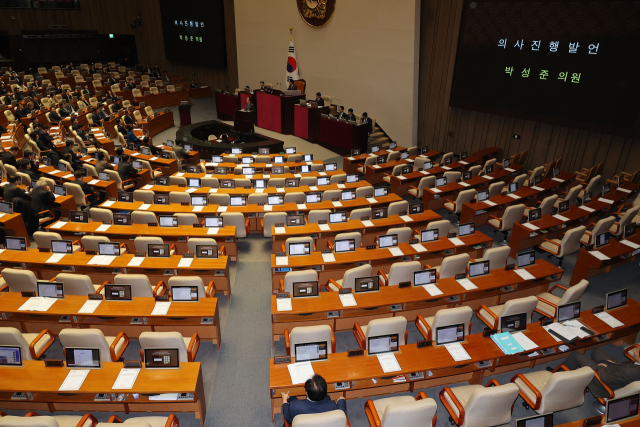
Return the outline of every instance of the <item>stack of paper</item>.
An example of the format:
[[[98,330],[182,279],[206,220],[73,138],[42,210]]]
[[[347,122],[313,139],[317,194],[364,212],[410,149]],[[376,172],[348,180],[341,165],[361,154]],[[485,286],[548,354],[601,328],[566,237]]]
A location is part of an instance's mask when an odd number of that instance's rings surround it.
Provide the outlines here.
[[[116,201],[114,200],[108,200],[110,201],[106,201],[100,206],[103,207],[109,207],[116,203]]]
[[[515,172],[515,169],[509,168],[505,168],[503,169],[509,172]]]
[[[374,223],[372,221],[368,220],[361,220],[362,223],[364,227],[373,227],[374,225]]]
[[[504,354],[510,355],[525,351],[523,347],[513,338],[509,332],[505,332],[492,335],[491,338],[497,345]]]
[[[598,201],[603,202],[609,204],[613,204],[614,202],[614,201],[609,199],[603,198],[599,198]]]
[[[22,305],[18,309],[18,311],[35,311],[46,312],[57,300],[56,298],[38,297],[31,297]]]
[[[300,210],[306,210],[307,208],[306,204],[304,203],[298,203],[297,205],[297,209]]]
[[[640,245],[635,243],[628,240],[623,240],[619,242],[634,249],[636,249],[640,248]]]
[[[285,193],[285,189],[281,187],[277,187],[279,188],[276,188],[276,192],[279,193]]]
[[[396,372],[402,370],[398,362],[394,353],[384,353],[382,354],[377,354],[378,360],[384,373],[392,372]]]
[[[90,314],[95,312],[95,311],[102,302],[102,300],[87,300],[80,309],[79,308],[78,314]]]
[[[588,212],[594,212],[595,210],[595,209],[582,205],[578,208],[584,210]]]
[[[601,312],[594,315],[600,319],[600,320],[604,322],[609,326],[613,328],[617,328],[625,325],[617,319],[606,312]]]
[[[404,254],[400,248],[398,247],[392,247],[388,248],[390,252],[393,256],[403,256]]]
[[[116,258],[116,256],[106,255],[97,255],[92,257],[92,259],[87,262],[87,265],[98,265],[105,266],[110,265],[112,261]]]
[[[151,315],[167,315],[168,312],[171,305],[171,301],[159,301],[157,302],[156,302],[154,307],[151,313]]]
[[[521,332],[517,332],[513,334],[512,333],[512,337],[523,347],[524,351],[528,351],[538,347],[538,345]]]
[[[151,395],[148,397],[149,401],[177,401],[178,399],[178,393],[166,393],[162,394],[156,395]]]
[[[104,232],[108,230],[110,228],[111,224],[102,224],[98,226],[95,231],[100,232]]]
[[[277,311],[292,311],[292,302],[291,298],[278,298],[276,299],[277,307]]]
[[[318,226],[321,231],[330,231],[331,229],[329,225],[327,224],[319,224]]]
[[[471,185],[465,182],[461,182],[458,184],[464,187],[468,187]]]
[[[218,213],[222,213],[227,212],[228,206],[218,206],[217,211]]]
[[[129,262],[127,266],[130,267],[136,267],[140,266],[145,259],[145,257],[138,257],[134,256]]]
[[[64,254],[57,253],[55,254],[54,254],[47,259],[46,263],[57,263],[66,255]]]
[[[552,216],[554,217],[553,218],[557,219],[561,221],[566,222],[570,220],[570,219],[561,215],[557,214]]]
[[[113,390],[121,389],[121,390],[133,388],[135,382],[140,371],[140,368],[122,368],[115,382],[112,387]]]
[[[318,187],[316,186],[309,186],[309,190],[312,191],[318,191]]]
[[[278,227],[274,227],[275,233],[278,234],[286,234],[286,228],[284,227],[276,226]]]
[[[81,387],[89,372],[86,368],[85,370],[70,370],[67,375],[65,379],[59,389],[59,391],[73,391],[80,390]]]
[[[403,215],[399,217],[405,222],[410,222],[415,221],[409,216],[407,215]]]
[[[207,229],[207,235],[217,235],[219,230],[219,228],[217,227],[212,227]]]
[[[544,191],[544,189],[540,187],[534,186],[530,187],[530,188],[535,190],[538,191]]]
[[[345,184],[337,184],[337,187],[340,189],[344,189],[346,188]]]
[[[441,193],[442,191],[440,189],[436,188],[430,188],[428,189],[435,193]]]
[[[426,252],[427,250],[422,244],[418,243],[414,244],[411,244],[411,247],[416,251],[420,253],[421,252]]]
[[[464,244],[464,242],[460,239],[456,237],[452,238],[448,238],[450,239],[448,240],[456,246],[463,246]]]
[[[324,262],[326,263],[330,262],[334,262],[336,261],[335,257],[333,253],[322,253],[322,257]]]
[[[377,200],[376,199],[372,197],[368,197],[367,199],[366,197],[367,202],[372,203],[370,204],[377,203]]]
[[[463,278],[465,279],[457,279],[456,282],[462,286],[465,290],[472,290],[477,289],[477,286],[467,278]]]
[[[49,227],[52,229],[59,229],[63,227],[63,226],[68,223],[64,221],[59,221],[57,222],[51,226]]]
[[[354,293],[351,293],[347,294],[339,294],[339,297],[343,307],[357,306],[357,303],[353,294]]]
[[[186,190],[184,191],[187,193],[191,193],[197,191],[197,188],[189,187],[191,188],[189,188]]]
[[[565,326],[557,322],[547,326],[542,327],[549,332],[552,337],[558,342],[563,341],[569,342],[579,338],[576,328]],[[555,334],[550,333],[553,331]],[[563,339],[559,338],[562,337]]]
[[[271,211],[273,210],[273,206],[271,205],[265,205],[263,207],[265,212],[266,211]]]
[[[336,207],[341,207],[343,206],[341,202],[339,201],[332,201],[333,206]]]
[[[506,195],[509,197],[515,199],[520,199],[521,197],[513,193],[510,193]]]
[[[455,361],[457,362],[471,359],[470,355],[465,350],[460,343],[451,343],[449,344],[445,344],[445,347]]]
[[[495,206],[498,204],[496,203],[488,200],[484,200],[486,201],[482,202],[490,206]]]
[[[589,251],[590,254],[598,259],[603,261],[606,260],[610,260],[611,258],[605,255],[599,251]]]
[[[190,267],[194,259],[195,258],[183,258],[185,257],[181,258],[178,264],[178,267],[181,268],[186,268]]]
[[[524,269],[514,269],[516,270],[512,270],[517,274],[524,280],[534,280],[537,278],[534,276],[526,270]]]
[[[148,210],[151,206],[151,204],[145,203],[144,203],[137,209],[140,210]]]
[[[193,206],[192,211],[193,212],[201,212],[203,210],[204,206]]]
[[[284,266],[288,265],[288,256],[276,256],[276,266]]]
[[[540,228],[533,224],[528,222],[523,224],[521,224],[525,227],[531,230],[539,230]]]
[[[143,185],[142,190],[151,190],[153,187],[153,185],[149,184],[144,186]]]
[[[434,284],[429,284],[427,285],[422,285],[422,286],[430,295],[431,296],[436,296],[441,295],[444,293]]]
[[[303,384],[315,374],[312,367],[311,362],[299,362],[287,365],[291,377],[292,385]]]
[[[217,193],[219,189],[217,188],[210,188],[208,192],[209,193]]]
[[[491,180],[495,178],[489,175],[482,175],[482,178],[489,180]]]
[[[565,180],[558,178],[554,178],[551,180],[562,183],[562,182],[566,181]]]

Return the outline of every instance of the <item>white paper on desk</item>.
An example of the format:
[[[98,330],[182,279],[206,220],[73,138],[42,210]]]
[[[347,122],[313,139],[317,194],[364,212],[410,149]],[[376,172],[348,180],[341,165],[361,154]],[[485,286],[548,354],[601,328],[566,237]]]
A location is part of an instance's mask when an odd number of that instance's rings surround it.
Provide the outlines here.
[[[278,298],[276,299],[277,305],[277,311],[292,311],[292,299],[290,298]]]
[[[279,227],[274,227],[275,233],[278,234],[286,234],[286,229],[285,227],[281,227],[277,226]]]
[[[613,328],[624,326],[624,324],[617,319],[606,312],[601,312],[594,315],[600,319],[600,320],[604,322],[609,326]]]
[[[163,394],[156,395],[152,395],[148,397],[149,401],[177,401],[178,399],[178,393],[161,393]]]
[[[265,164],[267,168],[269,168],[273,167],[273,164],[272,163],[268,163],[266,164]]]
[[[151,206],[151,204],[144,203],[137,209],[140,210],[148,210]]]
[[[100,263],[99,265],[106,266],[110,265],[116,258],[116,256],[107,255],[103,255],[101,258]]]
[[[510,193],[506,195],[509,197],[515,199],[520,199],[521,197],[513,193]]]
[[[271,211],[273,210],[273,206],[271,205],[264,205],[263,208],[264,211]]]
[[[398,247],[391,247],[389,248],[388,248],[392,256],[404,256],[404,254],[400,248]]]
[[[218,192],[218,188],[210,188],[208,192],[209,193],[216,193]]]
[[[208,173],[203,176],[206,178],[212,178],[213,176],[213,174]]]
[[[279,193],[285,193],[285,189],[284,188],[280,188],[280,187],[276,189],[276,192]]]
[[[442,191],[440,189],[436,188],[430,188],[431,191],[435,193],[441,193]]]
[[[270,178],[270,174],[268,173],[263,173],[262,177],[265,179],[266,179]]]
[[[588,333],[581,329],[580,328],[585,326],[578,320],[574,319],[572,320],[564,321],[563,326],[567,327],[571,327],[574,331],[575,334],[580,338],[585,338],[590,336]]]
[[[57,298],[35,297],[31,297],[22,305],[18,309],[18,311],[33,311],[46,312],[57,300]]]
[[[619,242],[634,249],[636,249],[640,248],[640,245],[630,241],[626,240],[623,240]]]
[[[336,261],[335,256],[333,253],[322,253],[322,256],[323,260],[325,263],[334,262]]]
[[[353,293],[348,293],[350,294],[339,294],[339,298],[344,308],[345,307],[357,306],[357,301],[356,303],[355,297]]]
[[[404,176],[402,175],[400,175],[396,177],[399,179],[402,180],[408,179]]]
[[[318,191],[318,187],[316,186],[309,186],[310,191]]]
[[[422,244],[418,243],[414,244],[411,244],[411,247],[416,251],[420,253],[421,252],[426,252],[427,250]]]
[[[290,374],[292,383],[293,385],[300,384],[304,384],[308,379],[312,378],[315,374],[312,367],[311,362],[299,362],[297,363],[292,363],[287,366]]]
[[[215,227],[212,227],[207,229],[207,235],[214,235],[218,234],[219,228]]]
[[[179,172],[175,174],[175,176],[180,177],[184,176],[185,173],[181,172]]]
[[[63,257],[67,254],[61,253],[57,253],[52,255],[46,260],[46,263],[57,263],[63,259]]]
[[[132,389],[135,382],[140,371],[140,368],[122,368],[115,382],[112,387],[112,389],[117,390]]]
[[[320,171],[318,172],[319,176],[327,176],[327,173],[323,171]]]
[[[515,169],[509,168],[505,168],[503,169],[509,172],[515,172]]]
[[[192,211],[193,212],[199,212],[203,211],[204,206],[193,206]]]
[[[419,172],[422,174],[425,175],[429,175],[431,174],[427,171],[423,171],[425,170]]]
[[[366,200],[368,203],[374,204],[372,203],[377,203],[377,199],[376,199],[372,197],[367,197]]]
[[[468,165],[469,163],[465,161],[460,160],[459,163],[464,165]]]
[[[539,230],[540,228],[533,224],[528,222],[523,224],[521,224],[525,227],[531,230]]]
[[[74,175],[72,174],[68,174],[63,176],[62,177],[62,178],[69,179],[74,177]]]
[[[101,260],[104,257],[100,255],[94,255],[87,263],[87,265],[99,265]]]
[[[84,370],[70,370],[67,375],[65,379],[59,389],[59,391],[72,391],[79,390],[81,387],[90,370],[86,369]]]
[[[472,359],[464,348],[460,343],[450,343],[445,345],[446,349],[452,357],[455,362]]]
[[[584,211],[590,212],[594,212],[595,210],[595,209],[582,205],[578,207],[580,208],[578,209],[586,210]]]
[[[490,206],[495,206],[498,204],[496,203],[488,200],[484,200],[486,201],[482,202]]]
[[[557,182],[561,182],[561,183],[565,181],[565,180],[558,178],[552,178],[552,180]]]
[[[158,159],[158,157],[154,156],[150,158],[149,157],[149,161],[154,161]]]
[[[340,189],[345,189],[346,187],[346,185],[344,184],[337,184],[337,187]]]
[[[373,165],[371,166],[375,169],[379,169],[382,167],[378,165]]]
[[[343,206],[341,202],[339,201],[332,201],[334,207],[341,207]]]
[[[534,276],[526,270],[524,269],[514,269],[513,271],[517,274],[524,280],[534,280],[537,278]]]
[[[547,326],[542,327],[548,332],[553,331],[557,333],[569,341],[571,341],[578,338],[578,334],[576,333],[575,328],[563,326],[562,324],[558,323],[554,323]],[[550,336],[554,338],[554,340],[558,342],[562,341],[561,339],[554,335],[550,333]]]
[[[214,167],[218,166],[218,163],[208,162],[206,164],[205,162],[205,167]]]
[[[95,231],[102,232],[107,231],[111,226],[111,224],[102,224],[98,226]]]
[[[589,251],[590,254],[598,259],[603,261],[606,260],[610,260],[611,258],[603,254],[599,251]]]
[[[295,176],[293,177],[297,178],[301,178],[302,176],[302,175],[297,173],[293,175]]]
[[[448,238],[450,239],[448,240],[456,246],[463,246],[465,243],[460,239],[456,237],[452,238]]]
[[[58,170],[53,171],[49,172],[50,175],[57,175],[58,173],[62,173],[62,171]]]
[[[127,266],[130,267],[136,267],[140,266],[145,259],[145,257],[138,257],[134,256],[129,262]]]
[[[160,301],[156,302],[153,309],[151,313],[151,315],[167,315],[168,312],[171,305],[171,301],[165,302]]]
[[[331,229],[329,225],[327,224],[318,224],[319,229],[322,231],[330,231]]]
[[[185,257],[181,258],[178,264],[178,267],[190,267],[194,259],[195,258],[183,258]]]
[[[142,190],[151,190],[153,187],[153,185],[146,185],[142,187]]]
[[[628,189],[627,189],[619,187],[617,188],[616,189],[616,190],[621,191],[626,193],[630,193],[633,191]]]
[[[399,217],[405,222],[410,222],[415,221],[410,216],[406,215],[403,215]]]
[[[227,212],[228,206],[218,206],[217,211],[218,213],[222,213]]]
[[[384,353],[382,354],[377,354],[378,360],[384,373],[392,372],[396,372],[402,370],[398,362],[394,353]]]
[[[482,178],[489,180],[493,180],[494,178],[494,177],[487,175],[482,175]]]
[[[112,206],[115,202],[116,201],[110,200],[109,201],[105,201],[101,206],[102,207],[108,207]]]
[[[599,198],[598,201],[603,202],[609,204],[613,204],[614,202],[614,201],[609,199],[603,198]]]
[[[368,156],[371,157],[376,157],[378,156],[374,153],[369,153]]]
[[[51,226],[49,227],[52,229],[59,229],[63,227],[67,222],[63,221],[59,221],[57,222]]]
[[[257,189],[256,188],[255,193],[260,194],[264,193],[264,189],[260,188],[262,189]]]
[[[423,289],[427,292],[428,292],[430,296],[436,296],[441,295],[444,293],[434,284],[430,284],[426,285],[422,285]]]
[[[102,302],[102,300],[87,300],[80,309],[79,308],[78,314],[90,314],[95,312],[98,307]]]
[[[460,285],[466,290],[472,290],[477,289],[477,287],[472,281],[467,278],[462,278],[464,279],[457,279],[456,282]]]
[[[246,179],[252,179],[253,177],[253,175],[249,175],[251,174],[247,175],[244,175]]]
[[[189,187],[191,188],[188,188],[185,192],[187,193],[191,193],[197,191],[197,188]]]
[[[450,170],[451,168],[447,166],[441,166],[441,168],[446,170]]]
[[[306,204],[305,203],[299,204],[298,202],[297,207],[297,209],[300,210],[306,210],[307,208]]]
[[[348,160],[352,161],[357,160],[353,157],[347,157]]]
[[[468,187],[471,185],[465,182],[459,182],[458,184],[464,187]]]
[[[134,152],[136,153],[132,153],[131,156],[135,157],[140,155],[142,153]]]
[[[538,191],[544,191],[544,189],[540,187],[534,186],[530,187],[530,188],[535,190]]]
[[[101,181],[98,179],[94,179],[92,180],[87,184],[91,185],[94,185],[99,183]]]
[[[511,335],[523,348],[526,351],[528,351],[538,347],[538,345],[521,332],[516,332]]]
[[[288,265],[288,256],[276,256],[276,266],[284,266]]]

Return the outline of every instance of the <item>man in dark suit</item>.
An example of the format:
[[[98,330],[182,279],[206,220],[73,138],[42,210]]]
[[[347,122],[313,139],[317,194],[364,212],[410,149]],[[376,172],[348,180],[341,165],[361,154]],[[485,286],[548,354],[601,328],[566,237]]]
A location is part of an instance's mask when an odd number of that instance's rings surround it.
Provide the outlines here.
[[[32,169],[32,164],[30,159],[24,158],[18,162],[19,170],[19,172],[23,173],[29,176],[31,180],[37,180],[41,177],[40,176],[37,172]]]
[[[7,92],[7,94],[3,99],[5,105],[9,106],[15,100],[13,96],[10,92]]]
[[[39,96],[40,94],[36,89],[34,85],[29,85],[28,90],[28,96],[29,96],[35,99],[35,98]]]
[[[188,152],[183,148],[183,144],[176,141],[173,146],[172,149],[175,153],[178,160],[182,160],[188,158]]]
[[[114,78],[113,73],[108,80],[108,82],[110,86],[113,85],[118,84],[118,80]]]
[[[373,124],[371,120],[371,119],[368,118],[368,114],[365,112],[363,112],[362,117],[362,124],[366,126],[368,134],[371,134],[373,131]]]
[[[96,71],[95,64],[92,63],[89,68],[88,70],[89,74],[96,74]]]
[[[136,146],[137,151],[140,151],[140,147],[142,143],[135,135],[133,131],[133,127],[132,125],[128,125],[127,127],[126,142],[135,144]]]
[[[26,200],[30,202],[30,197],[28,193],[18,187],[18,185],[20,178],[16,176],[10,176],[8,179],[9,184],[5,185],[3,191],[3,195],[4,201],[8,202],[12,202],[14,198],[18,198]]]
[[[133,115],[133,107],[130,107],[126,114],[122,117],[124,121],[125,125],[133,125],[136,123],[134,118],[132,117]]]
[[[92,96],[91,95],[90,91],[88,87],[88,85],[85,85],[82,90],[82,94],[88,97]]]
[[[350,121],[356,121],[356,117],[353,113],[353,109],[351,107],[348,111],[347,120]]]
[[[60,117],[68,117],[72,114],[72,110],[70,106],[64,101],[63,100],[59,109],[59,113]]]
[[[6,150],[2,155],[2,161],[4,165],[8,164],[18,168],[17,164],[16,157],[20,149],[16,146],[10,146],[8,153]]]
[[[152,155],[160,157],[161,153],[163,150],[162,149],[157,147],[152,144],[148,136],[145,136],[142,141],[142,146],[147,146],[152,154]]]
[[[260,88],[258,90],[264,91],[266,88],[264,81],[260,81]]]
[[[127,80],[126,85],[127,88],[131,90],[135,89],[136,87],[135,82],[132,80]]]
[[[114,112],[117,112],[124,108],[122,105],[122,101],[120,99],[116,99],[112,108]]]
[[[57,220],[60,216],[60,211],[52,210],[55,197],[44,178],[37,181],[36,188],[33,190],[32,195],[31,203],[32,207],[37,213],[48,210],[52,211],[54,215],[54,219],[52,219],[52,222]]]
[[[255,105],[251,102],[251,98],[249,97],[248,96],[247,101],[244,111],[251,112],[255,111]]]
[[[324,99],[321,98],[321,93],[319,92],[316,93],[316,99],[312,102],[315,102],[316,103],[318,107],[324,107]]]
[[[22,92],[19,88],[16,88],[14,91],[13,95],[14,99],[18,101],[22,101],[24,100],[24,96]]]
[[[79,170],[75,170],[73,174],[75,179],[71,182],[80,186],[85,195],[88,196],[88,200],[89,204],[95,204],[98,198],[92,186],[90,186],[87,182],[83,181],[83,171]]]
[[[337,118],[340,119],[348,120],[348,116],[347,115],[344,111],[344,106],[340,106],[338,110],[338,113]]]
[[[62,154],[63,160],[68,153],[70,159],[69,160],[74,170],[82,167],[82,163],[76,153],[72,149],[74,142],[68,139],[65,144],[65,148],[63,148]]]
[[[59,115],[55,109],[52,109],[48,114],[48,118],[51,124],[58,124],[62,121],[62,117]]]
[[[23,117],[27,117],[28,115],[26,108],[24,108],[21,104],[17,104],[19,105],[14,109],[13,114],[16,119],[16,120],[20,120]]]
[[[126,154],[122,154],[122,161],[118,165],[118,173],[122,181],[128,180],[132,174],[136,174],[137,170],[133,167],[130,161],[130,156]]]
[[[103,152],[99,151],[101,152],[98,152],[97,162],[96,163],[95,168],[98,173],[102,172],[106,169],[113,170],[113,166],[106,160],[105,161],[105,156]]]
[[[104,122],[102,121],[108,120],[108,116],[107,115],[104,111],[101,105],[97,105],[99,106],[94,109],[94,113],[92,115],[92,119],[95,124],[102,123]]]
[[[298,90],[297,86],[294,84],[294,80],[290,78],[288,82],[288,85],[287,90]]]
[[[283,404],[282,411],[285,420],[291,425],[296,415],[305,414],[314,414],[332,411],[338,409],[347,412],[346,401],[342,396],[334,403],[327,394],[327,383],[321,376],[316,374],[310,379],[305,382],[305,389],[307,398],[303,400],[299,400],[295,397],[289,397],[289,393],[282,393]]]

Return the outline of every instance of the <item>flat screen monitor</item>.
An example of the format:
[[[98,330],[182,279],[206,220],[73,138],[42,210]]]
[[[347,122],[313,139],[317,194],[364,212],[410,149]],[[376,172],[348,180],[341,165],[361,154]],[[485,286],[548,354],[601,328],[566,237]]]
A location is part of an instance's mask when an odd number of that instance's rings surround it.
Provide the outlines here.
[[[45,166],[50,166],[50,159],[48,157],[44,156],[42,156],[41,159],[42,165]],[[98,153],[96,151],[96,157]]]
[[[337,169],[337,163],[327,163],[326,165],[325,163],[325,168],[326,172],[330,172],[338,170]]]
[[[242,164],[251,164],[255,163],[255,158],[253,157],[243,157],[242,160]]]
[[[266,179],[257,179],[253,181],[253,185],[255,189],[262,189],[267,188],[268,182]]]
[[[464,171],[462,174],[462,181],[467,181],[471,179],[472,177],[472,173],[469,171]]]
[[[231,151],[232,154],[237,154],[235,155],[242,154],[242,148],[232,148]]]
[[[375,207],[377,208],[372,208],[372,218],[374,219],[378,219],[387,218],[388,216],[388,207]]]
[[[489,260],[484,260],[486,261],[481,261],[469,264],[469,278],[479,277],[484,275],[488,275],[490,271]]]
[[[336,253],[348,252],[352,252],[356,250],[355,243],[355,239],[341,239],[339,240],[335,240],[334,248]]]
[[[325,340],[320,342],[316,342],[295,344],[294,352],[295,362],[310,362],[323,360],[327,360],[328,354],[328,344]]]
[[[141,149],[141,153],[144,155],[151,155],[150,148],[146,146],[142,146]]]
[[[174,141],[172,140],[167,140],[165,145],[168,147],[173,147],[174,143]]]
[[[345,190],[341,192],[341,200],[344,201],[353,200],[356,198],[355,191],[353,190]]]
[[[320,193],[307,193],[305,197],[306,203],[320,203],[322,200],[322,194]]]
[[[54,194],[60,196],[66,196],[67,194],[66,187],[65,187],[61,185],[54,185]]]
[[[177,217],[168,215],[161,215],[159,216],[158,217],[158,223],[160,227],[177,227],[178,225],[178,221]]]
[[[443,186],[447,184],[447,179],[444,177],[437,177],[435,186],[438,187],[439,187]]]
[[[0,366],[21,366],[23,365],[21,353],[21,347],[17,346],[0,346]]]
[[[413,168],[411,165],[406,165],[408,166],[403,166],[401,170],[401,174],[404,175],[408,174],[412,172]]]
[[[194,206],[207,206],[208,204],[208,200],[206,195],[191,195],[191,205]]]
[[[558,213],[560,214],[569,210],[569,201],[567,200],[568,201],[563,201],[559,203],[558,208]]]
[[[582,199],[582,205],[584,205],[591,202],[592,198],[592,192],[585,192]]]
[[[126,191],[118,191],[118,193],[117,198],[119,202],[133,202],[133,194]]]
[[[608,232],[604,232],[595,236],[594,243],[594,249],[597,249],[601,247],[605,246],[609,244],[609,234]]]
[[[311,167],[308,165],[302,165],[301,164],[299,173],[310,173],[311,171]]]
[[[26,251],[26,239],[23,237],[11,237],[7,236],[5,239],[6,248],[7,250]]]
[[[133,168],[137,169],[139,170],[143,168],[142,162],[140,161],[134,160],[132,163]]]
[[[628,396],[616,399],[608,400],[606,407],[606,424],[616,423],[622,420],[639,416],[638,415],[638,405],[640,401],[640,394],[636,393]]]
[[[493,165],[489,165],[485,166],[485,175],[493,174],[495,166]]]
[[[371,355],[386,353],[391,352],[397,352],[399,349],[399,337],[397,333],[395,334],[391,334],[378,336],[368,337],[368,354]]]
[[[285,163],[285,159],[284,156],[275,156],[274,155],[272,164],[281,164]]]
[[[432,162],[428,161],[423,164],[423,168],[424,170],[428,170],[433,168],[433,166]]]
[[[388,191],[386,187],[375,187],[374,190],[374,197],[381,197],[386,196],[388,195]]]
[[[156,185],[160,185],[165,186],[169,185],[169,181],[168,177],[157,177],[155,181]]]
[[[295,154],[296,152],[296,147],[288,147],[286,148],[285,149],[285,153],[288,154]]]
[[[62,163],[59,163],[58,166],[58,170],[63,171],[63,172],[67,171],[67,169],[66,164]]]
[[[71,240],[51,240],[51,251],[54,253],[72,254],[73,252],[73,245]]]
[[[243,195],[231,195],[230,198],[230,206],[246,206],[247,197]]]
[[[231,179],[223,179],[221,180],[220,181],[220,187],[223,188],[228,188],[232,189],[235,188],[235,180]]]
[[[536,208],[534,209],[530,209],[529,211],[528,218],[529,222],[534,221],[540,219],[541,215],[541,208]]]
[[[280,205],[284,204],[284,197],[281,195],[269,195],[268,198],[268,204],[271,205]]]
[[[477,194],[477,200],[478,202],[482,202],[488,199],[489,197],[489,191],[487,190],[482,190],[484,191],[479,191]]]
[[[144,355],[145,369],[177,369],[180,367],[179,354],[179,349],[144,348]]]
[[[389,235],[382,235],[378,237],[378,244],[379,248],[385,248],[398,246],[398,239],[397,234],[391,234]]]
[[[98,247],[98,255],[119,256],[120,254],[120,243],[104,242],[99,242]]]
[[[154,204],[163,205],[169,205],[169,196],[165,194],[154,194]]]
[[[270,153],[270,149],[268,147],[264,148],[263,149],[262,147],[258,149],[258,154],[261,155],[269,155]]]
[[[242,170],[242,174],[245,175],[253,175],[257,172],[256,171],[255,167],[243,167]]]
[[[627,289],[622,289],[617,291],[606,294],[606,310],[612,310],[626,305],[627,299]]]
[[[430,242],[439,240],[439,230],[437,229],[431,229],[427,230],[422,230],[421,233],[421,242]]]
[[[193,188],[200,188],[201,186],[201,179],[199,178],[188,178],[187,181],[187,186]]]
[[[290,227],[301,226],[305,225],[305,219],[304,215],[300,214],[296,214],[294,215],[287,215],[286,219],[286,223],[287,227]]]
[[[219,254],[217,245],[196,245],[196,258],[203,258],[214,259],[218,258],[218,254]]]
[[[605,184],[604,186],[603,184],[602,196],[603,196],[607,195],[610,191],[610,184]]]
[[[572,303],[558,306],[557,311],[557,322],[564,322],[566,321],[580,318],[580,302],[576,302]]]
[[[297,178],[286,178],[285,181],[285,188],[292,188],[299,187],[299,179]]]
[[[533,184],[536,185],[540,184],[542,181],[542,175],[540,174],[536,175],[535,175],[533,179]]]
[[[347,217],[346,212],[334,212],[329,214],[329,223],[340,223],[345,222],[347,221]]]
[[[623,239],[626,239],[636,234],[637,227],[637,223],[630,223],[625,226],[623,230]]]
[[[355,183],[359,182],[359,176],[355,174],[349,174],[348,173],[346,182],[349,183]]]
[[[172,301],[187,302],[197,302],[199,298],[198,290],[198,286],[170,286],[171,297]]]
[[[516,422],[516,427],[553,427],[553,413],[548,413],[550,414],[539,415],[522,419],[518,419]]]
[[[212,157],[212,163],[222,163],[224,162],[222,156],[214,155]]]
[[[303,242],[299,243],[290,243],[289,246],[289,256],[309,255],[311,252],[311,246],[310,242]]]
[[[37,281],[37,293],[39,297],[55,298],[64,299],[64,287],[63,283],[59,282],[55,282]]]
[[[526,330],[527,323],[526,319],[527,313],[519,313],[518,314],[508,315],[501,318],[500,332],[514,332]]]
[[[317,297],[319,294],[319,286],[318,281],[311,281],[309,282],[297,282],[293,283],[293,298],[313,297]]]
[[[375,276],[371,276],[367,277],[356,278],[354,282],[354,289],[356,293],[379,291],[379,276]]]
[[[101,367],[100,352],[98,348],[65,348],[65,355],[66,363],[68,368],[89,368],[96,369]]]
[[[121,161],[121,157],[119,156],[114,156],[112,159],[112,163],[115,163],[113,164],[118,165]],[[166,154],[168,154],[167,152]]]
[[[99,179],[103,181],[110,181],[110,178],[108,173],[104,172],[99,172]]]
[[[113,214],[114,224],[119,225],[132,225],[132,223],[131,214]]]
[[[465,329],[464,324],[455,324],[457,325],[452,325],[440,327],[436,328],[436,346],[440,345],[457,342],[463,342],[465,338]]]
[[[515,193],[518,189],[518,184],[517,182],[513,182],[509,184],[508,188],[508,192],[511,193]]]
[[[330,185],[330,178],[328,177],[318,177],[317,181],[317,185],[319,186],[323,186]]]
[[[458,234],[460,237],[469,235],[473,235],[475,232],[475,224],[472,222],[468,223],[462,224],[459,225],[459,230]]]
[[[553,176],[554,178],[558,176],[560,173],[560,168],[557,168],[557,167],[553,169]]]
[[[13,206],[12,202],[6,202],[2,201],[4,202],[0,202],[0,212],[10,214],[14,213],[13,212]]]
[[[402,152],[400,157],[401,159],[405,159],[409,157],[409,154],[406,150],[405,152]]]
[[[425,285],[432,284],[436,283],[436,269],[430,269],[426,270],[414,271],[414,286],[420,286]]]
[[[70,222],[81,223],[88,223],[89,217],[88,213],[83,211],[71,211],[70,214]]]
[[[380,145],[372,145],[371,148],[371,153],[375,153],[379,151],[380,151]]]
[[[215,216],[205,216],[205,222],[204,226],[207,228],[219,228],[223,227],[223,217]]]
[[[517,264],[518,268],[524,268],[535,264],[536,260],[535,255],[535,251],[531,250],[533,251],[528,251],[520,253],[517,256]]]
[[[303,157],[303,161],[308,162],[312,162],[313,160],[313,154],[305,154]]]
[[[285,171],[283,166],[273,166],[271,170],[272,174],[275,175],[282,175],[286,172]]]
[[[148,244],[148,256],[150,257],[169,258],[171,255],[170,248],[169,244]]]
[[[419,202],[417,203],[410,203],[409,206],[409,214],[416,214],[423,213],[424,211],[424,204],[423,202]]]

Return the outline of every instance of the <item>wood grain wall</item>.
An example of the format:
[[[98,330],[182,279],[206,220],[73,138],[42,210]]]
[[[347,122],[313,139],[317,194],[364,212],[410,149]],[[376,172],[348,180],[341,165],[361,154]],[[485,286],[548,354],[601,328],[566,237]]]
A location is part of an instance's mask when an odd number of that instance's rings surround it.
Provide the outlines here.
[[[139,60],[143,63],[155,64],[186,79],[193,78],[201,85],[234,90],[238,84],[235,26],[234,0],[224,0],[227,64],[226,69],[166,61],[162,30],[160,5],[158,0],[110,0],[106,2],[94,0],[80,0],[81,11],[58,10],[0,9],[0,28],[15,36],[26,30],[47,30],[48,25],[65,25],[72,30],[93,30],[101,34],[132,34],[136,36],[136,47]],[[140,28],[132,29],[131,25],[139,14],[143,22]]]
[[[633,172],[640,167],[640,140],[616,136],[580,129],[450,107],[449,103],[462,10],[463,0],[423,0],[421,12],[419,104],[418,143],[437,150],[459,152],[466,150],[475,151],[488,146],[503,147],[505,157],[528,149],[530,153],[525,166],[531,168],[558,158],[563,157],[563,170],[573,171],[605,161],[604,176],[609,177],[621,171]],[[513,134],[521,134],[521,139],[513,139]]]

